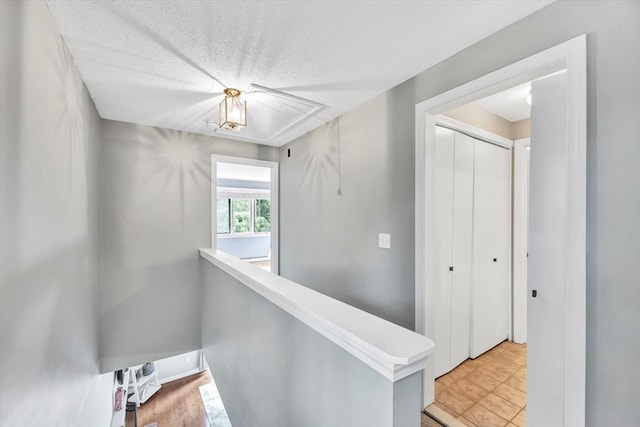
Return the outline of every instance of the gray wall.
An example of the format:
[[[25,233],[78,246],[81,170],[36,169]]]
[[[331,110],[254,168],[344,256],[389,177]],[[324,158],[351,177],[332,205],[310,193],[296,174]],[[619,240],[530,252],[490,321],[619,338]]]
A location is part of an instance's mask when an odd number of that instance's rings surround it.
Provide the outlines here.
[[[102,370],[108,371],[193,350],[200,348],[200,308],[201,280],[199,275],[197,247],[211,247],[211,153],[272,161],[277,159],[277,149],[258,145],[175,131],[103,120],[102,191],[102,277],[101,322]]]
[[[284,149],[280,159],[281,238],[280,245],[280,275],[403,326],[412,329],[414,324],[414,226],[414,194],[413,140],[412,117],[398,117],[401,123],[391,126],[393,108],[406,104],[405,111],[411,107],[412,94],[405,90],[397,90],[378,97],[340,118],[340,137],[341,195],[338,195],[339,178],[338,163],[338,130],[336,120],[300,138],[286,147],[291,149],[291,158]],[[391,234],[391,250],[378,248],[378,236],[380,232]]]
[[[98,376],[99,216],[98,192],[100,119],[44,2],[0,2],[0,74],[1,78],[0,149],[1,166],[0,183],[0,426],[105,426],[110,422],[113,374]]]
[[[640,89],[638,77],[640,73],[640,2],[585,2],[559,1],[487,38],[341,117],[343,196],[337,196],[337,160],[335,123],[313,131],[290,144],[292,157],[281,156],[281,274],[405,326],[414,326],[414,104],[581,34],[588,33],[587,260],[587,425],[640,425],[640,370],[619,368],[636,366],[640,356],[640,181]],[[376,247],[377,232],[388,231],[392,233],[392,250],[386,252]]]
[[[323,427],[346,426],[354,427],[383,426],[397,426],[418,427],[420,423],[421,395],[421,373],[416,373],[394,384],[356,358],[207,261],[200,259],[204,279],[202,340],[204,352],[233,426],[238,427],[252,426],[279,427],[288,426]]]

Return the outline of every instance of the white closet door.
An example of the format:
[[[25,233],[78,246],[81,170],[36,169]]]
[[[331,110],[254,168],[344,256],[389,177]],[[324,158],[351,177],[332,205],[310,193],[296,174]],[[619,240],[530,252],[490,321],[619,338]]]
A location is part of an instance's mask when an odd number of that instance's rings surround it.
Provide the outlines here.
[[[474,154],[474,139],[459,132],[455,132],[455,140],[453,204],[453,234],[452,263],[454,267],[451,294],[451,341],[450,370],[470,357],[470,299],[473,211]]]
[[[474,177],[474,200],[472,277],[471,292],[472,296],[471,343],[471,357],[475,358],[507,338],[509,309],[508,295],[510,259],[510,151],[476,139],[475,146]]]
[[[436,127],[435,160],[435,207],[434,217],[436,234],[434,244],[437,249],[435,255],[436,259],[434,263],[435,269],[432,276],[434,281],[433,292],[434,304],[434,341],[436,345],[436,351],[434,355],[434,373],[436,378],[450,371],[451,323],[451,295],[452,273],[448,270],[451,265],[453,219],[452,221],[453,201],[454,161],[454,131],[440,127]]]

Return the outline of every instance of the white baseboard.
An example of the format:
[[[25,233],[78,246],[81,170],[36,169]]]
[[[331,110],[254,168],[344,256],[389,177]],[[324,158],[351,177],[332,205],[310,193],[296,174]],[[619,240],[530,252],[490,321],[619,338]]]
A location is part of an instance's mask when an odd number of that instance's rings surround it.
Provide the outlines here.
[[[207,369],[195,369],[193,370],[188,371],[166,378],[162,379],[158,382],[161,384],[164,384],[180,379],[196,374],[203,372]]]

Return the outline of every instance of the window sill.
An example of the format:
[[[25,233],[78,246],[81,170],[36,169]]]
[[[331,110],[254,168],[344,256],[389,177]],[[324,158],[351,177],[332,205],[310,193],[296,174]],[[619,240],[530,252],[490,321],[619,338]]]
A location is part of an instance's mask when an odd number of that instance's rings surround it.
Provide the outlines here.
[[[217,238],[226,239],[242,238],[255,237],[260,237],[269,236],[271,235],[270,231],[265,233],[246,233],[224,234],[216,234]]]

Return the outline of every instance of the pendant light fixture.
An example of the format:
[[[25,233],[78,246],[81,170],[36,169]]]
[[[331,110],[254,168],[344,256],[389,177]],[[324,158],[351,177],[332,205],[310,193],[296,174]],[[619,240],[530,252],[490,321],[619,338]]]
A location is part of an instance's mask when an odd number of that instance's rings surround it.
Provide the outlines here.
[[[233,88],[224,88],[225,97],[221,102],[219,106],[219,124],[220,128],[230,130],[238,131],[247,126],[247,116],[246,101],[240,99],[241,91]]]

